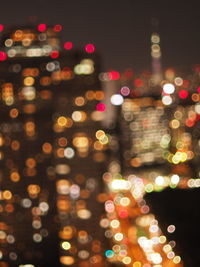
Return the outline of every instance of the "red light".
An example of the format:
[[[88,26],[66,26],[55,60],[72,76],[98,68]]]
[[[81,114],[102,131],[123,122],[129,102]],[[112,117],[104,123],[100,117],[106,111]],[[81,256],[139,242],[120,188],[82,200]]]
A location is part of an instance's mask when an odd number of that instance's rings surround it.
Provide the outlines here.
[[[196,122],[190,119],[187,119],[186,122],[186,126],[190,127],[194,126],[195,123]]]
[[[182,99],[186,99],[188,96],[188,91],[187,91],[183,89],[179,91],[179,97]]]
[[[2,32],[4,28],[4,27],[1,23],[0,25],[0,32]]]
[[[53,51],[50,53],[51,58],[56,59],[54,58],[58,58],[59,54],[59,51],[55,51],[57,50]]]
[[[87,44],[85,47],[85,51],[88,53],[93,53],[95,49],[94,45],[90,43],[91,44]]]
[[[127,69],[124,74],[127,78],[129,78],[133,77],[134,73],[131,69]]]
[[[73,46],[72,42],[65,42],[64,45],[64,49],[69,50],[71,50]]]
[[[121,77],[120,76],[119,72],[115,71],[110,71],[108,75],[110,80],[117,80]]]
[[[198,64],[196,65],[195,65],[193,69],[194,69],[195,72],[200,72],[200,65]]]
[[[198,113],[196,116],[196,121],[199,121],[200,119],[200,115]]]
[[[126,210],[120,210],[119,213],[119,217],[124,219],[128,217],[128,211]]]
[[[7,54],[5,52],[1,51],[0,52],[0,61],[5,61],[7,58]]]
[[[135,79],[134,81],[134,85],[137,87],[142,87],[144,84],[142,80],[138,78],[139,79]]]
[[[183,80],[183,86],[184,88],[188,88],[189,84],[189,81],[187,80]]]
[[[42,32],[46,31],[47,27],[46,28],[46,24],[39,24],[38,27],[38,31]]]
[[[130,97],[139,97],[140,95],[140,91],[137,89],[132,89],[130,93]]]
[[[58,24],[54,26],[54,31],[56,32],[60,32],[62,29],[62,25]]]
[[[200,87],[197,88],[198,93],[200,93]]]
[[[96,107],[96,110],[102,112],[106,110],[106,107],[104,103],[98,103]]]

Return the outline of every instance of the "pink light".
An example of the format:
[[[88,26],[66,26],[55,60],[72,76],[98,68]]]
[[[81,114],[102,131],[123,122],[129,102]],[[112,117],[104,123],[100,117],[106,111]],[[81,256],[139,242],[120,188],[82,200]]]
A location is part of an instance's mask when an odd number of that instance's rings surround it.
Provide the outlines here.
[[[200,93],[200,87],[197,88],[198,93]]]
[[[94,45],[90,43],[85,46],[85,51],[88,53],[93,53],[95,49]]]
[[[71,50],[73,46],[72,42],[68,42],[70,41],[64,43],[64,49],[69,50]]]
[[[112,80],[117,80],[121,77],[120,76],[119,72],[115,71],[110,71],[108,75],[111,81]]]
[[[149,211],[150,210],[148,206],[146,205],[145,205],[141,207],[141,211],[143,214],[147,214]]]
[[[100,112],[102,112],[106,110],[106,107],[104,103],[98,103],[96,106],[96,110]]]
[[[4,51],[0,51],[0,61],[5,61],[7,59],[7,55]]]
[[[2,32],[4,28],[4,25],[0,24],[0,32]]]
[[[130,93],[130,89],[126,86],[125,86],[120,89],[122,90],[120,90],[122,95],[124,96],[128,96]]]
[[[183,89],[179,91],[179,97],[182,99],[186,99],[188,96],[188,91],[187,91]]]
[[[46,24],[39,24],[38,27],[38,31],[42,32],[46,31],[47,27],[46,28]]]
[[[50,53],[50,57],[54,59],[57,58],[58,58],[59,54],[59,51],[55,50],[56,51],[53,51]]]
[[[54,31],[56,32],[60,32],[62,29],[62,25],[58,24],[54,26]]]

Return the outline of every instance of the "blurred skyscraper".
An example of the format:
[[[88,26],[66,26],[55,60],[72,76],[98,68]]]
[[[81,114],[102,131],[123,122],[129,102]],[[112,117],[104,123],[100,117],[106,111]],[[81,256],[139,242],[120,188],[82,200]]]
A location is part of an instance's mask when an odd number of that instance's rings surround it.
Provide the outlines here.
[[[38,28],[22,27],[12,29],[2,36],[2,49],[0,53],[1,83],[1,117],[0,121],[1,169],[0,241],[1,245],[0,266],[54,266],[65,265],[85,267],[94,266],[105,266],[103,245],[104,249],[107,243],[103,228],[99,224],[104,212],[102,203],[105,197],[102,193],[103,187],[101,176],[104,170],[107,157],[105,152],[108,141],[101,125],[104,93],[100,90],[98,79],[99,65],[99,59],[94,53],[94,46],[90,44],[86,45],[85,51],[79,52],[73,51],[71,42],[65,43],[65,53],[61,50],[59,36],[62,26],[48,27],[44,24],[39,24]]]

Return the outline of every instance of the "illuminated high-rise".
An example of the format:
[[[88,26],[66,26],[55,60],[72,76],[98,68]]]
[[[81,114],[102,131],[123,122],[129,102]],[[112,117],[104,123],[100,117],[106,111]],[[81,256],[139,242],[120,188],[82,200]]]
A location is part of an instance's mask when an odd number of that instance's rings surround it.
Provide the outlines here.
[[[104,253],[107,241],[103,228],[100,223],[104,216],[103,203],[105,199],[101,177],[107,158],[105,151],[108,143],[108,137],[102,129],[101,123],[103,116],[104,104],[100,102],[105,98],[98,81],[98,58],[94,53],[94,46],[90,44],[86,45],[85,50],[81,52],[71,51],[72,44],[68,41],[65,45],[67,51],[63,54],[58,36],[62,26],[48,27],[44,24],[40,24],[37,28],[22,27],[12,29],[2,37],[2,49],[0,53],[1,83],[1,97],[0,142],[1,150],[0,154],[1,164],[1,202],[0,239],[1,245],[0,262],[1,266],[57,266],[61,265],[86,267],[93,266],[105,266]]]

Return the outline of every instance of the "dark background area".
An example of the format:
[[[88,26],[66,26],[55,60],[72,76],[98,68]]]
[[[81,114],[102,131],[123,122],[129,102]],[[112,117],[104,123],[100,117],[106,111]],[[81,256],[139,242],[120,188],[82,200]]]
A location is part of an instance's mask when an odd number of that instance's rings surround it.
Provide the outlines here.
[[[199,267],[200,253],[200,229],[199,225],[200,221],[200,213],[199,209],[200,195],[200,189],[191,189],[185,190],[177,189],[173,190],[171,189],[167,189],[160,193],[155,193],[146,194],[145,198],[151,209],[151,210],[155,215],[159,222],[161,229],[168,239],[168,241],[175,240],[176,244],[175,251],[177,254],[181,256],[184,262],[184,267]],[[176,229],[174,233],[171,234],[167,232],[167,228],[170,224],[175,225]]]
[[[89,0],[59,0],[55,1],[43,0],[21,0],[19,1],[1,1],[0,16],[0,22],[6,26],[33,23],[33,24],[46,23],[51,25],[58,24],[63,24],[62,37],[63,41],[72,41],[75,47],[81,48],[89,42],[94,43],[98,52],[101,54],[103,63],[103,70],[113,69],[122,70],[131,67],[138,71],[149,69],[151,65],[150,50],[150,36],[152,31],[156,30],[160,33],[161,39],[162,59],[164,67],[173,66],[181,66],[200,62],[199,54],[200,44],[200,14],[198,1],[175,1],[119,0],[103,0],[99,1]],[[152,27],[152,19],[156,17],[159,22],[159,28]]]

